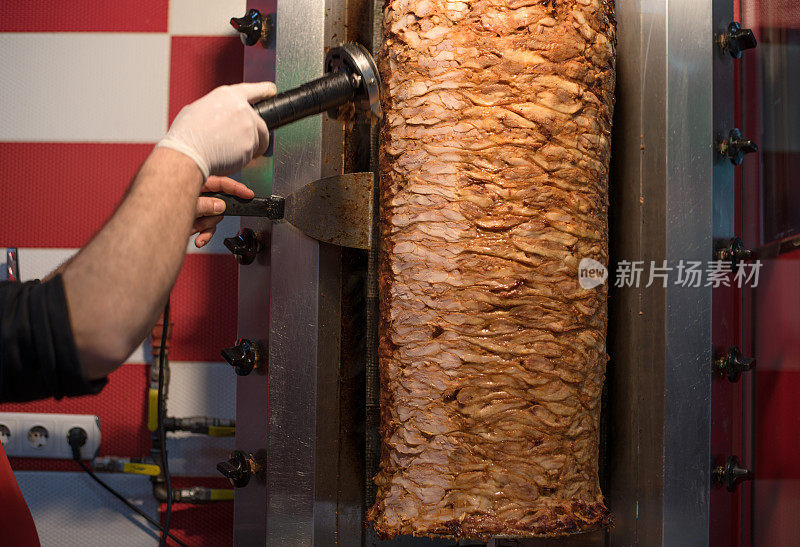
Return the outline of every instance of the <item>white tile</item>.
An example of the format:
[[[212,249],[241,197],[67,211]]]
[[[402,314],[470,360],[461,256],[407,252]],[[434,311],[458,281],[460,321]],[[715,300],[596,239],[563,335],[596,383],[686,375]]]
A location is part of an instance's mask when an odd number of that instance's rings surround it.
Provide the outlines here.
[[[235,397],[236,375],[227,363],[188,362],[170,361],[170,379],[167,406],[169,416],[178,417],[204,416],[223,419],[235,419]],[[181,432],[169,435],[168,442],[169,459],[171,473],[183,476],[217,476],[216,464],[226,459],[234,447],[234,438],[217,438]]]
[[[172,417],[183,418],[201,416],[223,419],[235,420],[235,398],[236,376],[227,363],[171,361],[167,402],[167,414]],[[234,437],[213,437],[185,432],[169,433],[167,441],[170,473],[177,476],[217,477],[216,464],[228,458],[234,447]]]
[[[42,279],[48,275],[71,258],[80,249],[70,248],[19,248],[18,253],[18,260],[22,282],[34,279]],[[235,235],[240,229],[240,217],[226,217],[218,224],[216,232],[210,243],[200,249],[196,248],[194,244],[194,236],[190,237],[187,243],[186,252],[192,254],[230,254],[223,242],[224,238]],[[2,280],[6,279],[5,263],[6,259],[5,249],[0,247],[0,263]]]
[[[0,141],[86,142],[156,142],[167,130],[169,63],[169,34],[151,33],[0,33],[0,63],[3,73],[0,79]]]
[[[231,254],[225,246],[223,242],[224,238],[230,237],[236,235],[240,229],[240,217],[229,216],[224,218],[217,226],[217,229],[210,243],[206,244],[203,248],[199,249],[195,247],[194,242],[195,236],[190,237],[187,247],[187,252],[193,254]]]
[[[19,248],[18,255],[21,281],[28,281],[34,279],[43,279],[52,272],[67,261],[76,253],[79,249],[56,248]],[[140,345],[124,363],[147,363],[152,362],[148,338]],[[2,257],[4,261],[5,253]]]
[[[134,351],[124,362],[124,364],[148,364],[152,363],[152,357],[149,338],[148,338],[134,350]]]
[[[236,414],[235,403],[236,383],[237,375],[227,363],[170,361],[170,372],[168,410],[169,416],[178,417],[207,416],[224,419],[235,419]]]
[[[232,17],[242,17],[246,11],[246,0],[169,0],[169,31],[171,35],[234,35],[238,34],[229,22]]]
[[[82,472],[37,472],[22,471],[14,473],[34,519],[42,547],[80,546],[85,547],[143,547],[158,544],[156,530],[143,519],[93,481],[89,476]],[[104,474],[100,477],[154,519],[158,521],[158,505],[153,497],[151,484],[147,477],[139,475]]]
[[[21,280],[26,281],[34,279],[42,279],[68,260],[76,253],[78,249],[52,248],[20,248],[18,252]],[[223,238],[235,234],[239,228],[239,217],[227,217],[221,222],[211,243],[207,245],[210,249],[193,249],[197,252],[212,252],[229,253],[222,243]],[[152,363],[149,338],[139,345],[125,363]],[[233,373],[228,369],[221,373],[217,367],[211,367],[214,378],[220,379]],[[234,409],[230,414],[231,419],[235,414],[235,405],[231,399],[225,399],[225,409]],[[0,254],[1,266],[0,275],[5,280],[5,270],[3,266],[5,259],[5,252]],[[200,377],[191,377],[189,381],[195,388]],[[210,389],[209,394],[218,399],[220,394]],[[231,392],[223,392],[225,397],[229,397]],[[194,244],[190,241],[189,245],[194,248]],[[236,384],[232,378],[231,383]]]
[[[28,281],[34,279],[42,279],[48,275],[72,257],[79,250],[72,248],[18,248],[18,256],[19,270],[21,281]]]
[[[186,433],[169,434],[167,441],[170,473],[175,476],[208,477],[216,477],[220,476],[216,468],[217,463],[226,460],[234,449],[234,437],[211,437]]]

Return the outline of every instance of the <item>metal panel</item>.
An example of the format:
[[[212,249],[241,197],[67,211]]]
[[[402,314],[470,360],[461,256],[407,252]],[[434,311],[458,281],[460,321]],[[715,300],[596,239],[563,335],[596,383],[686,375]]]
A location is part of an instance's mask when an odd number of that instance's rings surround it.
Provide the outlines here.
[[[255,453],[263,470],[245,487],[236,491],[234,544],[238,545],[360,545],[363,527],[363,334],[358,335],[352,319],[363,306],[363,271],[366,259],[363,251],[346,250],[317,242],[286,223],[276,224],[244,218],[242,224],[261,234],[265,249],[256,262],[240,269],[239,334],[268,344],[269,373],[265,376],[254,374],[239,379],[237,390],[237,448]],[[311,0],[252,0],[247,6],[276,14],[276,49],[274,53],[259,46],[247,49],[244,69],[248,80],[272,79],[267,67],[276,61],[274,78],[281,91],[322,76],[325,49],[354,36],[357,25],[346,25],[345,7],[358,12],[358,2]],[[260,195],[272,193],[285,195],[316,179],[354,168],[358,151],[358,129],[351,131],[324,115],[312,117],[278,130],[274,136],[273,162],[261,160],[244,171],[245,181]],[[345,136],[350,148],[344,149]]]
[[[668,1],[667,19],[667,133],[666,258],[672,265],[684,260],[708,262],[712,256],[712,174],[714,146],[712,127],[712,60],[715,47],[712,26],[712,3],[690,0]],[[711,345],[711,288],[688,288],[671,286],[666,293],[666,342],[664,452],[664,545],[703,545],[708,543],[710,471],[710,366],[712,362]]]
[[[610,401],[608,499],[617,524],[610,532],[611,545],[702,545],[708,543],[710,350],[711,346],[711,292],[708,288],[652,287],[615,288],[610,294],[609,354],[609,389]],[[669,261],[672,266],[680,260],[709,260],[712,250],[712,206],[711,51],[713,46],[710,3],[660,0],[617,1],[618,26],[618,98],[613,140],[611,231],[611,261]]]
[[[268,458],[266,462],[267,514],[266,545],[293,545],[332,544],[336,542],[336,483],[338,460],[338,378],[341,251],[307,237],[287,223],[273,226],[271,246],[269,383],[268,388]],[[277,14],[276,59],[276,81],[280,91],[322,76],[325,47],[334,44],[333,35],[344,36],[344,3],[321,0],[279,0]],[[315,179],[339,172],[341,168],[342,125],[316,115],[281,129],[275,135],[274,193],[285,195]]]
[[[617,289],[612,287],[609,296],[609,325],[608,348],[610,359],[607,378],[609,389],[608,489],[605,493],[616,521],[610,535],[611,545],[660,545],[662,529],[663,452],[664,300],[663,291],[635,288]],[[664,255],[665,175],[664,149],[666,145],[665,71],[666,59],[666,7],[664,2],[648,2],[644,14],[640,2],[622,0],[616,3],[618,27],[616,107],[612,143],[610,230],[610,258],[612,264],[620,260],[650,260]]]

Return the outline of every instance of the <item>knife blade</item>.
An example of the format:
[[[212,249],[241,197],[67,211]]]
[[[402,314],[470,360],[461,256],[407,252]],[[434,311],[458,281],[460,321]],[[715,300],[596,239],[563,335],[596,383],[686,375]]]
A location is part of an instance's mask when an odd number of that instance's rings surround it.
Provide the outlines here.
[[[324,242],[346,247],[369,249],[371,245],[372,222],[373,214],[372,199],[375,180],[372,171],[331,176],[307,184],[285,197],[275,195],[245,199],[220,193],[206,192],[201,195],[220,199],[227,204],[223,216],[247,216],[264,217],[274,221],[284,221],[288,222],[309,236]]]

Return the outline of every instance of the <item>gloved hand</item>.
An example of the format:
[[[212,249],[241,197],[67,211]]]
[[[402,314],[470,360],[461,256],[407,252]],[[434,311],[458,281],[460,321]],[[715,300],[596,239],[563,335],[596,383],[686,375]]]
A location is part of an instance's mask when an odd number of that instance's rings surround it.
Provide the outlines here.
[[[168,133],[157,145],[173,149],[186,155],[196,162],[206,180],[211,175],[228,175],[240,170],[255,157],[261,155],[266,151],[269,141],[268,129],[265,123],[250,105],[276,94],[275,84],[270,82],[256,83],[244,83],[216,88],[208,94],[183,108],[176,117]]]

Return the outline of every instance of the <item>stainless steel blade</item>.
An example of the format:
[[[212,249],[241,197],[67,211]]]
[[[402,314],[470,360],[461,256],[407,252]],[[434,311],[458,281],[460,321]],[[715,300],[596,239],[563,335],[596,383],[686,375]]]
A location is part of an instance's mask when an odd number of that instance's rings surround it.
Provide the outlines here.
[[[371,245],[372,203],[374,175],[371,171],[338,175],[317,180],[304,186],[285,198],[285,206],[284,219],[311,237],[324,242],[346,247],[369,249]]]

